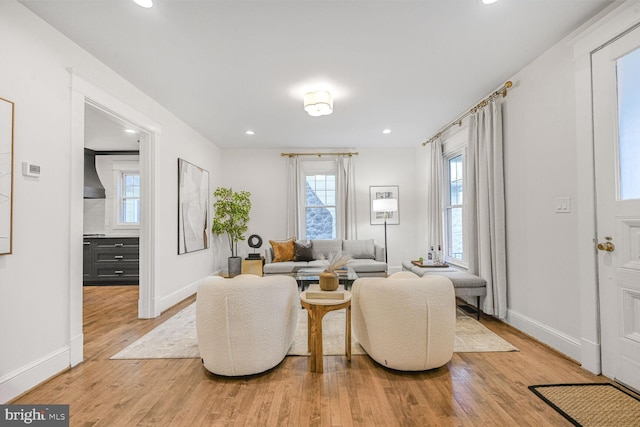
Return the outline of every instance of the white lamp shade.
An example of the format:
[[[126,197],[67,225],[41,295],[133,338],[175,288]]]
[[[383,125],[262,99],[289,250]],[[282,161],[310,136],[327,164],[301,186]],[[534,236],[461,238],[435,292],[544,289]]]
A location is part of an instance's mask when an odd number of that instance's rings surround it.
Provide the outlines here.
[[[396,199],[386,198],[388,199],[374,199],[372,202],[372,208],[374,212],[396,212],[398,209],[398,200]]]
[[[323,91],[318,91],[316,92],[309,92],[304,95],[304,108],[307,113],[312,116],[319,116],[331,114],[333,110],[333,103],[332,98],[329,92]]]

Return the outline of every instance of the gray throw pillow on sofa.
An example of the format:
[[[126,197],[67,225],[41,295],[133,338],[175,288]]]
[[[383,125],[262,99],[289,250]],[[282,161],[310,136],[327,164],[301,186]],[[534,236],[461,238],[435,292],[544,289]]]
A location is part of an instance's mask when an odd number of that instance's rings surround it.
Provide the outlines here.
[[[317,240],[312,240],[313,246],[312,250],[314,260],[321,260],[330,259],[333,255],[338,257],[342,256],[342,240],[336,239],[319,239]]]
[[[350,256],[354,259],[375,259],[375,254],[374,239],[370,239],[366,240],[343,240],[343,253]]]
[[[312,242],[299,241],[295,241],[294,244],[295,248],[295,252],[294,261],[310,261],[314,260],[313,255],[312,246]]]

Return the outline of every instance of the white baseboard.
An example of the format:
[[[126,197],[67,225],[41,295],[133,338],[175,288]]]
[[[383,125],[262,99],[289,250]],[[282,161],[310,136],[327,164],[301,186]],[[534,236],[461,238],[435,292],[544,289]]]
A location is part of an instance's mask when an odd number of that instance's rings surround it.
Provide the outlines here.
[[[0,403],[4,404],[8,402],[61,372],[69,368],[70,352],[70,348],[66,346],[37,360],[7,374],[0,378]]]
[[[197,292],[197,286],[200,279],[164,297],[158,299],[156,305],[158,311],[158,315],[185,299]],[[220,272],[215,272],[211,275],[218,275]]]
[[[508,310],[507,315],[506,322],[512,326],[531,336],[573,359],[582,362],[582,357],[581,344],[580,340],[570,336],[513,310]]]
[[[582,356],[580,360],[583,368],[597,375],[602,374],[601,357],[601,346],[599,343],[595,343],[582,337],[581,342],[581,354]]]
[[[71,339],[70,346],[70,366],[73,367],[77,365],[83,361],[84,356],[83,351],[84,339],[84,335],[81,333]]]

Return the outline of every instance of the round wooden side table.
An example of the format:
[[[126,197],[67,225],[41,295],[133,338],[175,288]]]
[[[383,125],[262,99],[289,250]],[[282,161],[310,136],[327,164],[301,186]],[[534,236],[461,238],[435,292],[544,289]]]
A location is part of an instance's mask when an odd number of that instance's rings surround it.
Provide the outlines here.
[[[335,310],[346,309],[345,334],[345,352],[347,360],[351,361],[351,293],[348,291],[344,291],[344,299],[315,299],[307,298],[307,291],[303,291],[300,296],[301,304],[307,311],[308,315],[308,348],[310,352],[310,372],[323,373],[323,346],[322,321],[325,314]]]

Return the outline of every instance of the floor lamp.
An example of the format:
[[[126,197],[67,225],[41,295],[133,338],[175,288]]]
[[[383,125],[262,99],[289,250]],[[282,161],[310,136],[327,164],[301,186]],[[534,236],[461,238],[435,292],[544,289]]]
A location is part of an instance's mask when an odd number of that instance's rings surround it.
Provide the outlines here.
[[[387,247],[387,219],[390,212],[396,212],[398,209],[398,200],[390,198],[382,199],[374,199],[372,202],[372,210],[375,212],[384,212],[384,225],[385,257],[385,262],[388,262]]]

